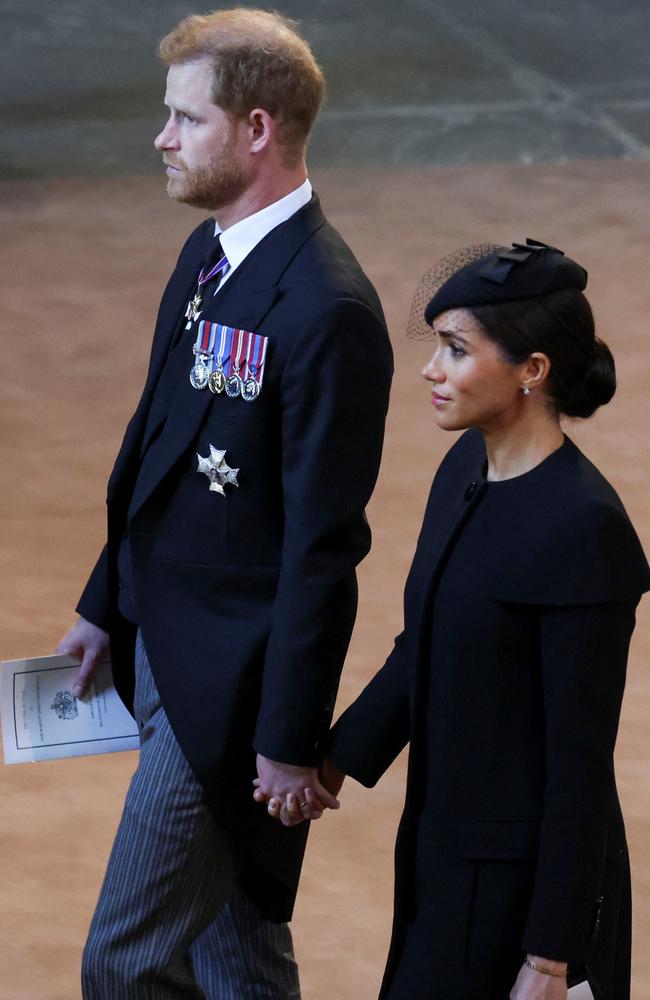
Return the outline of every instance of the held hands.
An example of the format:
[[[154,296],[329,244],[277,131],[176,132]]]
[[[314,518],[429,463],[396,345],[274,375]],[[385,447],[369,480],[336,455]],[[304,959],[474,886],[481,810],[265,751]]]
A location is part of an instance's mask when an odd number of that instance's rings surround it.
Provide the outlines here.
[[[66,654],[81,658],[81,663],[74,678],[73,691],[74,696],[80,697],[85,693],[97,665],[110,657],[110,643],[108,634],[97,626],[81,617],[64,636],[56,648],[57,654]]]
[[[531,961],[558,974],[552,975],[534,970],[524,964],[509,995],[509,1000],[568,1000],[568,990],[566,976],[566,963],[558,962],[532,956],[528,956]]]
[[[336,796],[343,783],[344,775],[329,762],[323,762],[319,773],[315,767],[302,767],[276,762],[258,754],[257,759],[258,778],[253,781],[254,788],[253,797],[257,803],[267,803],[267,813],[287,826],[293,826],[306,820],[319,819],[325,808],[338,809],[340,804]]]

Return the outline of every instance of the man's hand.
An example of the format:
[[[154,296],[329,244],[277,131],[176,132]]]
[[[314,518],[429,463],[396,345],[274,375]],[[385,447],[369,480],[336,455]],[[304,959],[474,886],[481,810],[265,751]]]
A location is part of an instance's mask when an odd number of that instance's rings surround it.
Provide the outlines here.
[[[280,805],[280,800],[273,798],[269,800],[268,807],[269,814],[274,818],[279,819],[282,824],[288,827],[297,825],[307,820],[315,820],[321,818],[324,810],[318,806],[315,795],[310,787],[304,789],[303,796],[300,802],[293,793],[288,794],[284,802]]]
[[[563,976],[554,976],[536,971],[524,964],[509,995],[510,1000],[567,1000],[568,994],[567,979]],[[566,972],[566,964],[532,956],[530,956],[531,960],[539,963],[543,967],[550,968],[555,972]]]
[[[108,633],[81,617],[80,617],[73,627],[67,632],[56,648],[57,654],[67,654],[78,658],[82,661],[75,675],[73,686],[73,694],[79,698],[85,693],[97,665],[101,662],[110,658],[110,643]]]
[[[346,776],[328,760],[324,760],[318,770],[318,777],[320,784],[320,798],[317,797],[318,788],[306,785],[299,794],[290,791],[284,798],[274,795],[268,796],[263,793],[261,776],[254,780],[254,798],[258,803],[267,802],[267,810],[271,816],[278,819],[286,826],[294,826],[306,820],[320,819],[325,808],[338,808],[340,804],[334,797],[335,805],[330,805],[324,792],[330,794],[330,799],[337,795]],[[299,772],[303,775],[308,772],[313,783],[314,768],[294,768],[290,765],[280,765],[262,758],[268,764],[272,764]]]
[[[254,780],[254,800],[259,803],[266,802],[268,811],[270,815],[281,820],[286,826],[291,826],[304,820],[320,818],[325,808],[338,809],[340,804],[336,797],[322,784],[315,767],[302,767],[273,761],[258,753],[257,758],[258,778]]]

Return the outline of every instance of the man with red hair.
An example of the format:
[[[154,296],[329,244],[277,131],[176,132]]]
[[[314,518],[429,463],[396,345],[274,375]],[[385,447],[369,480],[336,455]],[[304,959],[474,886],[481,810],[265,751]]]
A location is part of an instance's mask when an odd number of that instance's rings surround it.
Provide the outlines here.
[[[82,658],[77,684],[81,694],[110,645],[116,686],[141,726],[141,750],[85,949],[82,976],[85,1000],[299,997],[299,984],[288,928],[306,840],[307,824],[286,829],[275,821],[288,794],[306,820],[339,803],[318,779],[317,768],[356,611],[356,566],[371,545],[364,510],[377,477],[392,367],[390,346],[378,296],[345,243],[325,219],[307,178],[305,145],[323,96],[324,78],[308,46],[284,17],[259,10],[237,9],[186,18],[161,43],[160,54],[169,67],[165,100],[170,118],[155,142],[166,166],[170,197],[215,214],[190,234],[162,298],[144,393],[125,435],[108,487],[108,540],[78,604],[80,617],[58,647]]]

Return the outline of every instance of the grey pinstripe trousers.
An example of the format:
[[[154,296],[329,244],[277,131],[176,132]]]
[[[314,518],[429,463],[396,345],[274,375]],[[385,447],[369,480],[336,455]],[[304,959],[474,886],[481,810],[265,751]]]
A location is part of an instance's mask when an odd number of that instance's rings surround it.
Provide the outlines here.
[[[178,745],[161,704],[140,635],[137,634],[135,712],[141,731],[140,761],[130,785],[83,956],[82,993],[85,1000],[277,1000],[301,997],[289,925],[267,922],[237,887],[231,852],[224,834],[219,830],[205,804],[203,791]]]

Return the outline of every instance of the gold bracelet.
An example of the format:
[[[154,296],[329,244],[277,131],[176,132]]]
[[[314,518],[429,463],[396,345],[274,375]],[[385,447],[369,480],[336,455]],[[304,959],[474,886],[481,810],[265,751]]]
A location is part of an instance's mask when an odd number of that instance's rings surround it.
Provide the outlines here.
[[[561,972],[552,970],[547,966],[532,961],[527,958],[525,963],[529,968],[542,974],[560,978],[566,978],[567,972],[565,971]]]

